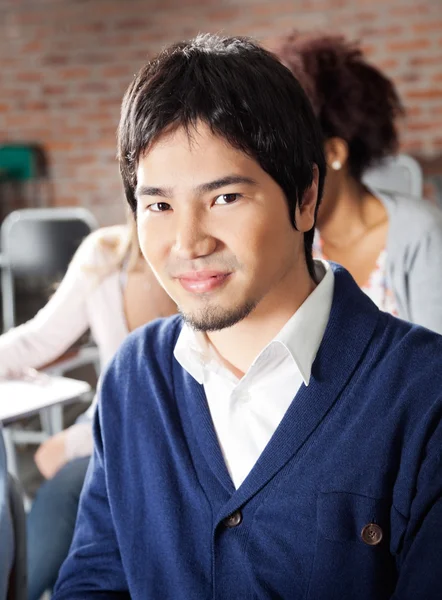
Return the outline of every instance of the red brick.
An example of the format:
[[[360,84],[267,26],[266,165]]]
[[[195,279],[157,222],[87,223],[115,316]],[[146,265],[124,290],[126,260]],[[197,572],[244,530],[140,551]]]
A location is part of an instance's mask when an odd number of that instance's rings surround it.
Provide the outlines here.
[[[437,20],[435,21],[430,21],[423,23],[418,23],[413,26],[413,30],[418,33],[424,33],[434,31],[442,31],[442,20]]]
[[[43,19],[43,15],[37,11],[25,11],[21,12],[17,12],[14,19],[18,25],[33,25],[41,23],[42,19]]]
[[[69,57],[66,55],[47,55],[42,58],[42,64],[50,66],[64,65],[69,63]]]
[[[58,96],[65,95],[67,92],[67,87],[64,85],[50,84],[46,84],[42,86],[42,92],[43,96]]]
[[[389,58],[388,58],[380,60],[376,60],[376,65],[379,69],[387,71],[392,71],[398,67],[399,63],[397,59]]]
[[[74,144],[72,141],[62,140],[54,141],[56,140],[52,140],[47,143],[47,147],[50,152],[62,152],[71,150],[74,148]]]
[[[370,57],[377,53],[378,50],[378,46],[374,44],[366,43],[362,43],[361,46],[363,52],[365,56]]]
[[[42,72],[38,70],[33,70],[35,71],[24,71],[17,73],[16,78],[17,80],[22,82],[31,83],[40,82],[43,78],[43,74]]]
[[[426,56],[413,56],[409,58],[409,64],[413,66],[418,66],[418,67],[430,65],[442,65],[442,54],[435,55],[431,54]]]
[[[369,26],[363,25],[358,28],[358,38],[372,37],[377,38],[381,37],[387,39],[391,37],[397,37],[401,35],[404,31],[404,27],[399,25],[395,26],[390,26],[382,27],[378,25],[374,24]],[[359,24],[359,17],[358,22]]]
[[[8,69],[12,68],[16,69],[17,67],[20,68],[20,62],[15,55],[14,57],[8,56],[2,56],[1,61],[2,70],[4,69]]]
[[[390,14],[395,17],[407,17],[409,18],[414,16],[419,15],[419,16],[423,14],[428,13],[428,6],[424,3],[419,4],[415,3],[409,6],[399,5],[400,6],[390,8],[389,11]]]
[[[68,67],[58,71],[58,77],[63,80],[82,79],[88,78],[91,74],[90,68],[85,67]]]
[[[79,53],[77,57],[77,61],[82,64],[91,65],[97,65],[110,63],[114,62],[115,58],[115,54],[107,53],[89,52],[84,53]]]
[[[439,121],[432,119],[429,121],[423,121],[425,122],[414,120],[410,120],[407,125],[408,131],[428,131],[437,130],[442,131],[442,121]]]
[[[406,94],[409,99],[428,100],[442,100],[442,88],[430,88],[426,89],[416,89],[410,91]]]
[[[404,152],[411,153],[415,153],[419,154],[422,151],[423,147],[423,141],[420,139],[410,139],[404,138],[401,145],[401,150]]]
[[[419,72],[415,71],[413,72],[408,72],[404,73],[396,78],[396,84],[403,83],[414,83],[421,80],[421,76]]]
[[[102,80],[95,81],[90,81],[79,85],[77,89],[81,94],[85,93],[89,94],[106,94],[109,90],[109,86],[107,82]]]
[[[378,20],[379,16],[378,13],[374,12],[358,11],[353,18],[359,23],[362,22],[370,22]]]
[[[70,185],[70,188],[73,193],[81,193],[86,192],[97,191],[98,187],[97,183],[96,183],[92,181],[87,181],[89,182],[75,182]]]
[[[62,132],[64,136],[68,136],[69,139],[76,137],[80,139],[86,139],[89,133],[89,129],[85,127],[79,126],[77,127],[68,127],[64,128],[63,132]]]
[[[407,117],[408,119],[417,117],[421,115],[422,115],[423,110],[422,109],[420,106],[411,106],[407,108]]]
[[[72,195],[66,195],[57,193],[56,195],[55,193],[55,205],[58,206],[77,206],[80,204],[80,200],[81,200],[78,196]]]
[[[70,156],[69,161],[70,165],[77,165],[81,166],[86,165],[93,164],[96,159],[96,155],[94,154],[81,154],[78,156]]]
[[[208,14],[209,18],[215,22],[229,21],[237,18],[241,10],[240,7],[231,7],[227,8],[211,10]],[[274,14],[273,4],[264,4],[257,6],[254,10],[254,14],[264,15],[269,14]],[[280,5],[277,5],[279,8],[280,10]]]
[[[118,20],[115,24],[115,28],[122,30],[129,29],[127,30],[134,31],[140,29],[144,29],[149,27],[149,20],[141,18],[133,17],[135,18],[123,18],[122,20]]]
[[[78,111],[80,115],[82,113],[80,112],[84,106],[84,100],[80,97],[82,96],[78,96],[74,99],[64,99],[59,101],[57,105],[58,107],[62,109],[66,109],[70,111]]]
[[[432,201],[436,200],[437,194],[436,188],[435,188],[434,184],[431,183],[425,180],[424,185],[423,192],[423,196],[425,199],[432,200]]]
[[[430,40],[426,38],[419,38],[417,39],[412,39],[405,41],[391,42],[387,44],[387,50],[394,52],[399,52],[408,53],[416,50],[420,50],[430,48],[431,44]]]
[[[69,29],[70,33],[99,33],[107,29],[105,24],[102,20],[95,22],[88,22],[76,23],[71,25]]]
[[[32,130],[34,126],[39,126],[35,120],[35,116],[26,119],[26,124],[24,120],[23,114],[18,111],[14,113],[9,111],[4,114],[2,119],[2,123],[7,129],[9,128],[20,132],[25,125],[27,130]],[[38,116],[38,120],[42,120],[40,116]]]
[[[116,78],[125,77],[129,82],[129,79],[133,74],[131,69],[126,65],[113,65],[115,66],[104,67],[100,72],[103,77],[108,78]]]
[[[109,39],[114,47],[122,47],[129,46],[135,42],[138,44],[142,39],[145,39],[144,36],[149,34],[143,30],[142,31],[138,31],[135,39],[133,34],[129,33],[112,32],[108,39]]]
[[[17,104],[20,109],[20,110],[33,111],[38,111],[38,112],[47,110],[48,108],[48,103],[44,101],[18,101]]]
[[[41,39],[35,39],[30,42],[26,43],[21,49],[22,52],[40,52],[43,46],[43,43]]]

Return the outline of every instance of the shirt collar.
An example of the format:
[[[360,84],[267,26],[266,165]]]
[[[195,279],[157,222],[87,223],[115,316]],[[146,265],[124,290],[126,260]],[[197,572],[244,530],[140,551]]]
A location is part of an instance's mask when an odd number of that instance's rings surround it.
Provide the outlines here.
[[[180,364],[198,383],[202,385],[204,381],[204,370],[210,359],[211,353],[210,345],[205,335],[194,331],[188,324],[184,323],[175,346],[174,353],[175,358]]]
[[[322,340],[329,318],[333,298],[334,282],[334,274],[329,264],[323,260],[315,260],[315,272],[318,285],[270,343],[263,350],[260,355],[271,345],[277,343],[282,345],[290,355],[302,376],[305,385],[309,384],[312,366]],[[205,335],[194,331],[189,325],[184,324],[174,349],[174,356],[183,368],[201,385],[204,381],[204,369],[210,364],[211,369],[226,370],[218,361]]]
[[[323,260],[314,260],[316,281],[320,281],[313,291],[275,337],[273,342],[279,342],[288,350],[301,374],[305,385],[309,384],[312,366],[322,341],[329,318],[332,304],[334,287],[334,276],[333,271],[329,263]]]

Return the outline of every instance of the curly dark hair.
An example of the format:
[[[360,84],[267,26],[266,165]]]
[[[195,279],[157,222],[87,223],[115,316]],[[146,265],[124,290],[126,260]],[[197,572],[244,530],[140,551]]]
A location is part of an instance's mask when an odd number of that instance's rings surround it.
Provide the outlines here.
[[[392,81],[367,62],[358,43],[348,41],[342,36],[303,34],[295,31],[280,40],[276,52],[280,59],[292,72],[303,86],[313,105],[320,122],[325,138],[339,137],[347,142],[349,150],[349,169],[352,176],[359,181],[366,169],[380,163],[387,156],[393,154],[397,151],[399,143],[396,125],[398,117],[403,116],[405,112],[399,96]]]

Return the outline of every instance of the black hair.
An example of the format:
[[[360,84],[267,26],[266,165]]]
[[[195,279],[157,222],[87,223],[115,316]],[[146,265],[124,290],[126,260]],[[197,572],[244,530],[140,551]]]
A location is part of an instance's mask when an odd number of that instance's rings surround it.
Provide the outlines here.
[[[127,201],[135,212],[136,171],[140,156],[166,129],[196,126],[199,121],[207,124],[214,133],[257,161],[282,189],[286,197],[291,221],[296,228],[295,215],[296,207],[313,181],[314,165],[319,169],[318,206],[321,199],[325,174],[322,134],[309,100],[293,74],[271,53],[249,39],[240,37],[221,37],[207,34],[168,47],[141,69],[128,88],[123,101],[118,136],[118,157]],[[310,274],[314,277],[312,251],[314,231],[313,227],[304,237],[305,256]]]

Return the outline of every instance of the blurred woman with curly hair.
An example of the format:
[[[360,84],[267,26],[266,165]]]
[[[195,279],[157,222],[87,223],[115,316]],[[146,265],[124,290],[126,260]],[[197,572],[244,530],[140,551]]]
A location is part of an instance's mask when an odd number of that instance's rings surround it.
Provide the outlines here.
[[[327,174],[323,199],[318,212],[315,254],[341,264],[348,269],[356,281],[381,309],[442,333],[442,213],[429,203],[413,197],[371,189],[364,185],[362,178],[367,169],[381,164],[383,160],[397,151],[399,145],[397,124],[405,111],[392,81],[367,62],[359,46],[338,36],[292,34],[280,39],[277,55],[302,84],[314,107],[323,130],[327,165]]]

